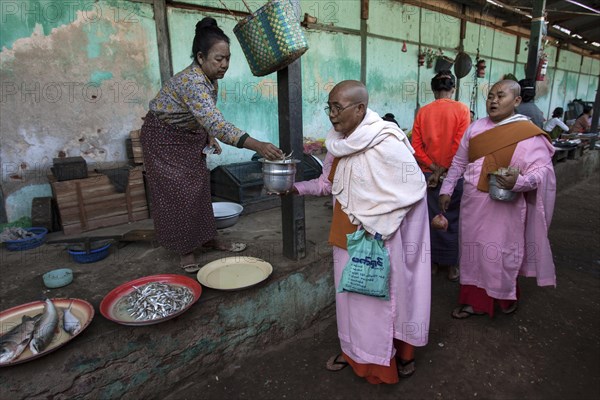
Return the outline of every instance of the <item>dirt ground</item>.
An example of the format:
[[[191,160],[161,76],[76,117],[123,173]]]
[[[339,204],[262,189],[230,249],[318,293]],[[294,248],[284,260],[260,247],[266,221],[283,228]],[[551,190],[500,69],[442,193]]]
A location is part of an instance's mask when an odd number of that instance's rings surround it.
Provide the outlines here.
[[[450,312],[457,300],[458,284],[450,282],[439,272],[432,281],[432,305],[429,344],[416,352],[417,373],[395,385],[370,385],[347,368],[337,372],[328,372],[324,366],[328,357],[339,352],[334,312],[319,324],[276,347],[265,349],[265,353],[225,367],[223,371],[211,376],[199,376],[196,382],[177,382],[169,399],[380,399],[415,398],[438,399],[470,398],[477,399],[600,399],[600,183],[597,178],[591,178],[559,193],[550,233],[558,280],[557,288],[538,288],[534,279],[520,279],[521,301],[516,313],[508,316],[501,314],[492,319],[485,316],[461,320],[451,319]]]

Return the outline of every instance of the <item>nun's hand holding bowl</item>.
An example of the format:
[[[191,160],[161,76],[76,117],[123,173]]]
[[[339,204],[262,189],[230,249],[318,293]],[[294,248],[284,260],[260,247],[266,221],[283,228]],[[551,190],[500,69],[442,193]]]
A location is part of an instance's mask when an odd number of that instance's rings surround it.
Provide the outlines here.
[[[518,171],[510,170],[502,175],[496,175],[496,181],[499,188],[507,190],[512,190],[516,183],[519,173]]]
[[[299,193],[295,186],[294,185],[291,189],[284,192],[273,192],[267,191],[266,194],[269,195],[276,195],[280,197],[286,196],[289,195],[299,195]]]

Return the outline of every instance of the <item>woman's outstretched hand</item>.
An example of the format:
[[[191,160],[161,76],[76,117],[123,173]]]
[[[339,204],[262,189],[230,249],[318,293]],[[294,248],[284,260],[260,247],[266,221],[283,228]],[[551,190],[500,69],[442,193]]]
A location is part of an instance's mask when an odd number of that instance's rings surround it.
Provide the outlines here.
[[[284,155],[283,151],[278,148],[271,143],[259,141],[253,138],[248,137],[244,143],[244,147],[257,152],[263,157],[269,160],[283,159]]]
[[[258,150],[257,151],[264,157],[269,160],[272,160],[283,159],[284,155],[283,151],[278,148],[272,144],[267,142],[260,142],[261,144]]]

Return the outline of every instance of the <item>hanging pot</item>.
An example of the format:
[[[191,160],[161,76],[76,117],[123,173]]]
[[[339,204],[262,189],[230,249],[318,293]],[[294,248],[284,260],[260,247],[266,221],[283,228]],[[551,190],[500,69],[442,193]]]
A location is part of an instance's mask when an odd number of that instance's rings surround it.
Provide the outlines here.
[[[455,60],[454,67],[454,71],[457,79],[460,79],[468,75],[471,70],[472,66],[472,61],[470,57],[467,53],[463,52],[459,52]]]
[[[424,52],[420,52],[418,55],[418,65],[419,67],[424,65],[425,61],[426,54]]]
[[[454,62],[454,60],[448,57],[444,56],[438,56],[436,61],[435,68],[435,72],[438,73],[443,70],[450,70]]]

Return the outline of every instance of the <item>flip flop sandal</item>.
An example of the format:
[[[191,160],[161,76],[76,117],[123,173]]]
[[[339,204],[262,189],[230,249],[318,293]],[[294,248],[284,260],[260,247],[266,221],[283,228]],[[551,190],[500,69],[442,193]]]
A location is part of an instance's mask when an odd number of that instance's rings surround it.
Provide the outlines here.
[[[458,282],[460,277],[460,272],[459,268],[453,266],[449,266],[448,269],[448,273],[447,278],[452,282]]]
[[[468,318],[472,316],[478,316],[486,314],[482,312],[474,312],[474,311],[470,305],[463,305],[454,309],[451,314],[452,318],[459,319],[464,319]]]
[[[398,371],[399,377],[402,378],[407,378],[411,376],[415,373],[416,369],[415,364],[415,358],[408,360],[397,359]]]
[[[230,246],[226,251],[233,252],[240,252],[246,249],[247,245],[245,243],[237,242],[233,242]]]
[[[194,273],[200,270],[201,266],[197,263],[191,263],[193,264],[181,265],[180,264],[180,268],[189,273]]]
[[[518,306],[518,302],[516,300],[511,306],[506,309],[501,309],[502,313],[503,313],[506,315],[512,314],[513,313],[517,310]]]
[[[333,372],[336,372],[341,370],[348,366],[349,364],[343,357],[341,353],[340,353],[329,358],[326,364],[326,369]]]

